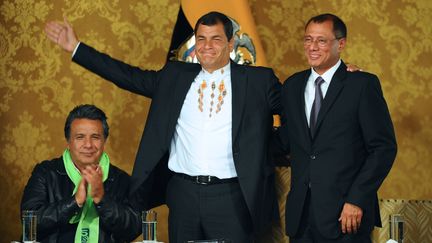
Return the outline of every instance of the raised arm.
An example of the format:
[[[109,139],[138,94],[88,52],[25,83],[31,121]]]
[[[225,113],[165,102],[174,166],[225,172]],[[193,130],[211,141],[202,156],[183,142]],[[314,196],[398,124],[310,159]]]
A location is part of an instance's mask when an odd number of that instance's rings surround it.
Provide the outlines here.
[[[72,53],[73,51],[72,61],[107,80],[111,81],[119,87],[130,91],[137,94],[152,98],[157,87],[158,83],[158,76],[157,72],[143,70],[138,67],[130,65],[115,59],[106,54],[100,52],[80,41],[78,39],[70,23],[65,18],[63,22],[53,21],[46,23],[45,32],[48,39],[55,43],[66,51]],[[79,43],[79,49],[77,47]]]

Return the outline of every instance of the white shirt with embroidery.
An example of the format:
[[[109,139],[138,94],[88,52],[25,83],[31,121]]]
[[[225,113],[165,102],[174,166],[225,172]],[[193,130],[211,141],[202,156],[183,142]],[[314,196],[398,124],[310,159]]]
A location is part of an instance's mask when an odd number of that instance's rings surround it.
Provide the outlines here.
[[[200,175],[206,175],[215,176],[221,179],[237,177],[232,152],[232,96],[231,81],[230,62],[227,65],[222,68],[210,73],[202,69],[193,82],[186,96],[176,125],[175,132],[170,145],[170,153],[168,165],[169,169],[178,173],[182,173],[193,176]],[[220,89],[222,80],[224,85],[225,96],[223,96]],[[207,85],[198,92],[204,80]],[[222,108],[216,113],[218,104]],[[223,104],[218,97],[222,95]],[[202,92],[202,97],[200,100],[200,92]],[[201,99],[202,105],[198,104]],[[213,82],[215,88],[212,89]],[[214,97],[211,96],[213,92]]]

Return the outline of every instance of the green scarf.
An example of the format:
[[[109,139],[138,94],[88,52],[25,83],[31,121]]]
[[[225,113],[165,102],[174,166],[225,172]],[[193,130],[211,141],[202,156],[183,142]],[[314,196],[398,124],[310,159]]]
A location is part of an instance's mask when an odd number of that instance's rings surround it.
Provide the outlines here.
[[[78,224],[75,236],[75,243],[97,243],[99,238],[99,217],[96,211],[91,194],[91,188],[89,184],[87,192],[87,197],[80,214],[74,216],[70,219],[69,223],[73,224],[78,222]],[[73,163],[70,154],[69,149],[66,149],[63,154],[63,160],[65,168],[69,178],[72,180],[75,186],[72,195],[75,195],[79,184],[81,180],[81,175]],[[107,179],[109,170],[110,161],[108,155],[104,152],[101,157],[99,163],[101,167],[103,174],[103,182]]]

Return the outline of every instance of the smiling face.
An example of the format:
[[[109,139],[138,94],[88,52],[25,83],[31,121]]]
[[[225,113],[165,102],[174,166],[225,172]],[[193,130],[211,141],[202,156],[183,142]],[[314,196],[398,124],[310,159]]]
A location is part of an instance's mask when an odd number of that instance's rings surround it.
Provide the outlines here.
[[[307,60],[309,64],[318,74],[322,74],[336,64],[339,60],[341,51],[344,49],[346,40],[345,38],[337,39],[333,31],[333,25],[332,21],[325,21],[321,23],[310,22],[305,31],[304,39],[312,39],[312,41],[305,41],[304,45],[304,49]]]
[[[84,119],[76,119],[72,121],[70,129],[70,137],[67,142],[67,146],[70,151],[71,157],[78,169],[82,169],[89,165],[98,164],[101,156],[104,150],[105,139],[104,136],[102,122],[99,120],[94,120],[88,119],[82,118]]]
[[[222,23],[218,23],[211,26],[200,24],[195,35],[196,40],[196,44],[195,48],[197,57],[202,67],[209,72],[213,72],[213,71],[223,67],[229,63],[230,57],[230,53],[233,49],[234,43],[234,37],[229,42],[224,31],[224,27]]]

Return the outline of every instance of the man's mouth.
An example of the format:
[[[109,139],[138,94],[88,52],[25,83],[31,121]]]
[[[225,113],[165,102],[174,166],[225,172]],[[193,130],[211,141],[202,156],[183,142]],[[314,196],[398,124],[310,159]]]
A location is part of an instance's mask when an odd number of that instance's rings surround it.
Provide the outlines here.
[[[308,55],[310,59],[314,60],[319,58],[321,55],[317,54],[310,54]]]
[[[90,157],[94,155],[94,152],[83,152],[81,153],[83,156]]]

